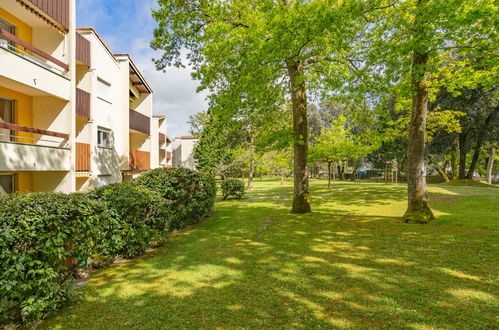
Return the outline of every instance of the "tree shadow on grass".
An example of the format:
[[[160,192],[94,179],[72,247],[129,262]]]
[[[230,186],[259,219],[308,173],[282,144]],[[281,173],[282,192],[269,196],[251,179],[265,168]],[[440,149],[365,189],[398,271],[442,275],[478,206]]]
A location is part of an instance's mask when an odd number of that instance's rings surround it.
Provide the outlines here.
[[[41,326],[50,327],[90,329],[131,328],[149,329],[176,328],[386,328],[408,329],[428,327],[451,328],[492,328],[496,325],[497,287],[493,277],[498,267],[490,261],[496,254],[494,233],[484,230],[470,231],[466,228],[449,228],[444,226],[403,225],[396,217],[368,216],[326,207],[308,215],[289,215],[287,205],[270,200],[273,193],[269,188],[267,199],[218,203],[216,215],[194,230],[175,235],[167,245],[139,258],[115,265],[94,275],[90,283],[81,290],[84,295],[81,302],[73,304],[57,316]],[[279,187],[275,189],[284,195],[290,193]],[[289,197],[283,197],[289,204]]]

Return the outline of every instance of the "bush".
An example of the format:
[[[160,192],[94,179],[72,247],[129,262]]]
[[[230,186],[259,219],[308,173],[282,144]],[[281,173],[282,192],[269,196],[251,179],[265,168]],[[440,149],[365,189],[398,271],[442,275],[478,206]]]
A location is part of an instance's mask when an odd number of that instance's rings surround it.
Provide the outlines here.
[[[216,191],[216,184],[214,178],[210,175],[183,168],[158,168],[147,172],[138,177],[134,182],[138,185],[154,191],[158,193],[166,200],[170,202],[169,206],[173,215],[171,229],[179,229],[198,222],[209,215],[213,209]]]
[[[221,186],[223,198],[224,200],[228,198],[229,197],[231,197],[239,199],[243,197],[245,193],[245,186],[244,182],[238,179],[225,179],[227,180],[223,180]]]
[[[15,322],[28,323],[47,316],[53,312],[72,295],[73,289],[74,271],[78,265],[73,259],[84,260],[92,254],[103,233],[102,228],[107,227],[111,220],[104,204],[93,200],[82,194],[67,195],[54,193],[31,193],[23,195],[15,194],[0,197],[0,323]]]
[[[168,234],[171,220],[171,212],[168,207],[169,202],[163,199],[158,193],[130,183],[118,183],[95,189],[89,193],[90,198],[105,202],[112,215],[113,221],[110,227],[106,229],[105,235],[99,246],[99,253],[105,256],[120,257],[131,257],[142,253],[151,246],[152,242],[159,242],[165,240]]]

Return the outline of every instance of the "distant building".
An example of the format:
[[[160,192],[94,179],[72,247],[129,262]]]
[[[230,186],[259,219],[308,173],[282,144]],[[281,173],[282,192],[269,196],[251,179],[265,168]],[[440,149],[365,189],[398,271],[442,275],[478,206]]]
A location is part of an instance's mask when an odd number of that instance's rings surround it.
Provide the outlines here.
[[[194,146],[199,140],[193,136],[184,136],[180,137],[177,137],[172,144],[172,167],[180,167],[192,169],[196,169],[196,164],[193,155]]]

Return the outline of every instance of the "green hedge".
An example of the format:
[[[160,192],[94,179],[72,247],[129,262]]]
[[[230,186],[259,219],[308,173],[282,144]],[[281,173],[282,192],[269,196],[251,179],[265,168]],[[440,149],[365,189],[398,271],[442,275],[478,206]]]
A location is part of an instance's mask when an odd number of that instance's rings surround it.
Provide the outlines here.
[[[166,200],[170,202],[169,206],[173,215],[171,229],[179,229],[198,222],[209,215],[213,210],[214,203],[216,192],[216,183],[214,178],[210,175],[183,168],[159,168],[147,172],[138,177],[135,181],[136,184],[154,191],[158,193]]]
[[[170,229],[181,228],[199,221],[212,212],[216,190],[215,180],[210,176],[185,169],[159,169],[147,172],[131,183],[120,183],[98,188],[86,194],[29,193],[0,196],[0,326],[12,323],[29,323],[46,317],[58,309],[74,292],[75,269],[80,265],[72,260],[87,260],[90,256],[129,257],[142,253],[154,242],[160,242],[166,239]]]
[[[71,296],[73,288],[72,284],[74,269],[77,265],[69,260],[75,258],[84,259],[91,255],[102,238],[103,231],[112,221],[104,204],[92,200],[83,194],[30,193],[22,195],[16,194],[0,197],[0,323],[17,322],[27,323],[45,317],[56,310]]]
[[[245,193],[245,183],[242,181],[238,179],[227,179],[222,181],[221,187],[222,191],[222,195],[224,200],[230,197],[239,199],[243,197]]]
[[[88,193],[91,198],[104,202],[112,215],[113,221],[107,230],[99,246],[99,251],[102,255],[115,257],[119,256],[124,257],[131,257],[142,253],[151,246],[152,242],[160,242],[166,239],[168,234],[171,220],[171,213],[168,206],[169,202],[163,199],[158,193],[130,183],[118,183],[98,188]]]

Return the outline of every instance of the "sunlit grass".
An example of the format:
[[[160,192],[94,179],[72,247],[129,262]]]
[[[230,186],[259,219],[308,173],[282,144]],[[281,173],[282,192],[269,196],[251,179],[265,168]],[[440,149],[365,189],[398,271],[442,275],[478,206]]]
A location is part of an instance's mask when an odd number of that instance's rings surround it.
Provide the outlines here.
[[[79,290],[83,297],[40,326],[45,328],[72,329],[257,328],[298,328],[487,329],[497,328],[498,293],[498,266],[499,190],[486,187],[430,186],[430,199],[437,219],[429,225],[402,224],[400,220],[406,206],[404,185],[336,183],[329,189],[324,181],[311,181],[313,213],[305,215],[289,215],[293,184],[289,180],[282,185],[277,181],[264,180],[255,184],[255,188],[242,200],[218,201],[215,215],[192,230],[174,235],[167,245],[139,258],[116,264],[93,275],[91,281]]]

